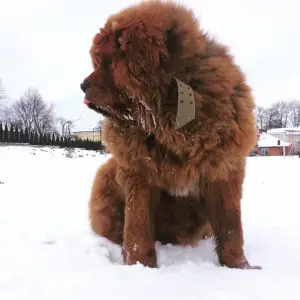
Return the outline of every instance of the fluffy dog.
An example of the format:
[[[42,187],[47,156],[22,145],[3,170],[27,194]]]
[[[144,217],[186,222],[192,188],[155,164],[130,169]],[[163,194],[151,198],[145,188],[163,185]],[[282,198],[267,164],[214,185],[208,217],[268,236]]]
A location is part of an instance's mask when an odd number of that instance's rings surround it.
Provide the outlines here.
[[[82,82],[81,87],[85,94],[85,103],[92,109],[106,117],[103,133],[103,138],[112,158],[100,168],[95,178],[90,200],[91,226],[96,233],[122,245],[124,261],[129,265],[140,262],[146,266],[157,267],[155,240],[165,243],[193,245],[206,235],[214,234],[215,248],[220,264],[233,268],[260,269],[249,264],[244,254],[240,203],[245,169],[245,158],[256,142],[256,134],[253,110],[255,106],[250,89],[241,70],[234,62],[226,47],[220,44],[201,30],[193,12],[181,5],[169,2],[150,1],[137,4],[109,17],[104,27],[95,36],[90,50],[94,71]]]

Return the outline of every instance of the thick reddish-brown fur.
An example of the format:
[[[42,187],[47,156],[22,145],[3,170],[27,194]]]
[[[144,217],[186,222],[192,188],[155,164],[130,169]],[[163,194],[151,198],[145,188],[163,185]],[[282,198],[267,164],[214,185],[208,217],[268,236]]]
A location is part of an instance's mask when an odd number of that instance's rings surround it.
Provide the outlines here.
[[[94,38],[90,52],[95,71],[84,80],[82,87],[92,108],[106,116],[103,134],[103,139],[112,157],[98,170],[93,185],[90,201],[91,226],[95,232],[122,246],[125,264],[134,264],[138,262],[151,267],[157,267],[155,241],[185,245],[196,245],[200,239],[213,233],[216,251],[221,265],[236,268],[260,268],[249,264],[244,254],[240,204],[245,173],[245,158],[256,142],[256,134],[253,110],[255,106],[250,89],[241,70],[234,62],[226,47],[211,38],[199,28],[199,24],[192,11],[181,5],[168,2],[151,1],[137,4],[109,17],[105,25]],[[196,118],[182,128],[174,129],[177,109],[177,90],[173,75],[191,86],[195,94],[196,108]]]

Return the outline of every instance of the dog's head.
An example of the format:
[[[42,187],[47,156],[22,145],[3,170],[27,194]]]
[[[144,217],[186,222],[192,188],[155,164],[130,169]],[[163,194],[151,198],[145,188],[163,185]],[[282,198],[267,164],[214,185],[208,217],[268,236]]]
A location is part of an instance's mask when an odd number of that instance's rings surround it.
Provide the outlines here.
[[[110,17],[103,29],[94,37],[92,46],[90,50],[94,72],[83,81],[81,88],[86,93],[85,102],[92,109],[108,117],[135,121],[135,112],[143,110],[151,112],[153,118],[159,115],[161,107],[161,99],[166,97],[172,85],[172,76],[176,76],[182,79],[186,79],[189,59],[189,49],[199,53],[193,37],[198,35],[197,24],[191,12],[177,5],[155,1],[134,6]],[[188,34],[185,22],[189,24],[189,36]],[[186,37],[191,36],[190,40]],[[176,99],[174,105],[177,105]]]
[[[132,99],[129,97],[122,91],[116,87],[107,65],[103,63],[102,68],[98,68],[83,81],[80,86],[82,90],[85,94],[84,103],[91,109],[101,114],[105,117],[114,119],[115,120],[133,120],[131,111],[132,109]]]

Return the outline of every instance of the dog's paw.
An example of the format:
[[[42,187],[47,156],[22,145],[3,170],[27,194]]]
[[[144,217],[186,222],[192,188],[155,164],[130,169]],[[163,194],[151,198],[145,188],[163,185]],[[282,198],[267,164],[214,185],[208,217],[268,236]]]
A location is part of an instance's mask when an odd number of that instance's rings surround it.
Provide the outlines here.
[[[244,258],[232,258],[229,260],[224,260],[220,261],[220,264],[229,268],[243,269],[252,270],[260,270],[263,268],[260,266],[254,266],[250,265],[248,261],[243,257]]]
[[[125,265],[133,265],[139,263],[140,263],[146,267],[157,268],[157,261],[156,252],[155,248],[143,249],[139,250],[138,248],[127,249],[124,247],[122,247],[122,253]]]

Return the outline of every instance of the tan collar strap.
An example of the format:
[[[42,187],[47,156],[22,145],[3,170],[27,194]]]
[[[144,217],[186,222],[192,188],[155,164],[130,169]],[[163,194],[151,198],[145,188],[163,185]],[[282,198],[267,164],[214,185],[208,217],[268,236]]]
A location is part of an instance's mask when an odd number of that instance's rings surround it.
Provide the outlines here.
[[[195,98],[193,90],[190,86],[184,83],[178,79],[174,77],[173,77],[176,81],[178,88],[178,103],[176,119],[175,125],[175,129],[178,129],[184,126],[195,118]]]

